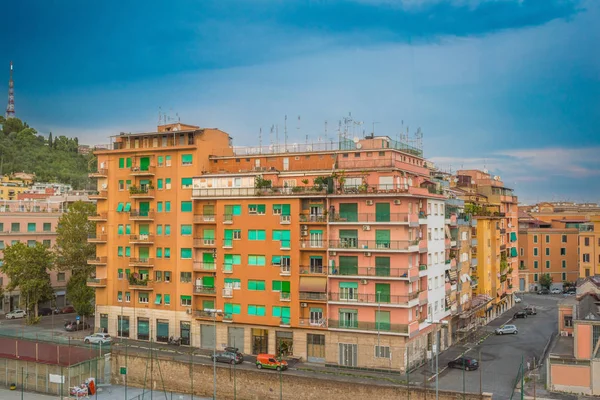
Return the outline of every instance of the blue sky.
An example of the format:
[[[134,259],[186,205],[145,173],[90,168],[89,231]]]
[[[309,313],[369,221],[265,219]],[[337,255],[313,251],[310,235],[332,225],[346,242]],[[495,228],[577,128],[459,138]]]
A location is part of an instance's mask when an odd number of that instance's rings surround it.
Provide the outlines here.
[[[0,26],[0,93],[6,92],[8,62],[15,61],[16,113],[40,131],[80,137],[82,143],[108,143],[108,136],[119,132],[154,130],[159,108],[180,116],[183,122],[222,129],[233,135],[236,145],[255,145],[261,126],[267,143],[269,127],[278,123],[281,131],[287,114],[290,142],[325,137],[324,127],[327,120],[329,138],[333,138],[338,121],[350,112],[367,133],[375,126],[376,133],[396,136],[403,126],[413,132],[420,126],[424,134],[424,153],[442,168],[486,168],[500,176],[526,202],[547,200],[600,201],[600,185],[593,184],[600,176],[600,25],[600,2],[592,0],[379,0],[330,1],[323,0],[113,1],[94,2],[33,0],[29,2],[11,2],[2,9],[9,15]]]

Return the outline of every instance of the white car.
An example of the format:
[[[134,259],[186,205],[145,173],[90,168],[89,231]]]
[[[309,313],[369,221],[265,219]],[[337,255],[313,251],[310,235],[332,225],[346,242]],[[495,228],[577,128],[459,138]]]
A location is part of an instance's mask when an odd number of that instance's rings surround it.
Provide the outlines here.
[[[83,341],[87,344],[93,343],[91,344],[103,344],[101,345],[109,344],[112,342],[112,338],[109,334],[105,333],[95,333],[93,334],[85,337]]]
[[[27,314],[26,313],[24,310],[13,310],[15,311],[6,314],[6,319],[12,319],[21,318],[25,318]]]
[[[555,288],[551,290],[551,294],[560,294],[563,292],[560,289],[556,288]]]
[[[514,296],[514,303],[521,303],[522,300],[520,300],[522,299],[516,296]]]

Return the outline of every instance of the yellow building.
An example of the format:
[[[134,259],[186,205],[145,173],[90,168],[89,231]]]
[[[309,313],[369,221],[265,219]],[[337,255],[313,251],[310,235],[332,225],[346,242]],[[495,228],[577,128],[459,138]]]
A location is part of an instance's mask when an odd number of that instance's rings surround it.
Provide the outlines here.
[[[580,277],[585,278],[600,274],[600,215],[590,216],[590,222],[579,226],[579,259],[580,263],[579,267]]]
[[[18,194],[26,192],[29,188],[29,184],[25,181],[17,179],[13,179],[7,175],[3,175],[0,180],[0,200],[18,200]]]

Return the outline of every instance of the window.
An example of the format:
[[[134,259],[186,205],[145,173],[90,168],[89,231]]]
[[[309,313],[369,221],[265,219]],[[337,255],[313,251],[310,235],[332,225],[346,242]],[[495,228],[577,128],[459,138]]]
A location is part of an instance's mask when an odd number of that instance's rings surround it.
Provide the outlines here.
[[[251,266],[265,266],[266,264],[266,259],[264,255],[248,255],[248,265]]]
[[[165,294],[164,297],[164,304],[166,305],[170,305],[170,294]]]
[[[120,169],[125,168],[125,159],[123,158],[119,158],[119,167]]]
[[[36,232],[36,223],[28,223],[27,228],[27,232]]]
[[[339,309],[338,315],[339,317],[339,327],[344,328],[358,328],[358,311],[354,309]]]
[[[273,230],[272,233],[272,240],[275,241],[280,241],[280,247],[283,248],[290,248],[291,244],[291,240],[290,231],[288,230]]]
[[[590,239],[591,238],[588,237],[584,238],[584,244],[585,246],[589,246],[590,244]]]
[[[164,186],[163,185],[163,179],[158,179],[157,182],[157,188],[158,190],[162,190]]]
[[[534,274],[534,282],[538,282],[538,274],[536,274],[538,273]]]
[[[546,260],[545,264],[546,262],[546,268],[549,269],[550,267],[550,260]]]
[[[181,204],[181,212],[192,212],[192,202],[190,201],[182,201]]]
[[[164,258],[166,259],[170,259],[170,248],[166,247],[164,249]]]
[[[190,272],[180,272],[180,282],[183,283],[190,283],[192,280],[192,273]]]
[[[123,295],[122,291],[118,291],[117,301],[120,302],[124,301],[123,300]]]
[[[561,265],[563,269],[566,269],[566,260],[562,260],[561,263]]]
[[[240,279],[230,278],[225,278],[224,282],[225,284],[225,288],[229,288],[237,290],[241,289],[241,281]]]
[[[126,248],[125,246],[125,257],[130,257],[131,255],[131,249],[128,245]]]
[[[157,236],[161,236],[163,233],[163,226],[159,224],[159,225],[156,226],[156,232]]]
[[[163,211],[163,202],[157,202],[157,211],[158,213],[162,213]]]
[[[61,272],[57,273],[57,281],[60,282],[64,282],[65,280],[65,274],[64,272]]]
[[[266,231],[264,230],[249,230],[248,233],[248,240],[255,241],[262,241],[266,240]]]
[[[181,301],[181,306],[191,306],[192,299],[191,296],[187,296],[183,295],[180,297]]]
[[[123,279],[123,269],[119,268],[121,269],[118,269],[118,278],[119,280]]]
[[[159,248],[156,248],[156,258],[162,258],[162,256],[163,252],[161,247],[157,247]]]
[[[181,158],[183,166],[192,165],[193,161],[193,155],[191,154],[183,154]]]
[[[51,223],[43,223],[43,231],[46,232],[50,232],[51,230]]]
[[[550,243],[550,235],[545,235],[545,241],[546,243]]]
[[[165,158],[165,164],[167,167],[171,166],[171,156],[169,155],[168,154]]]
[[[118,227],[118,235],[123,235],[124,231],[124,226],[121,224],[119,224]]]
[[[158,305],[162,304],[162,295],[160,294],[156,294],[155,299],[155,300],[154,304]]]
[[[191,259],[192,257],[192,249],[190,248],[181,248],[180,253],[181,260],[182,259]]]
[[[343,300],[351,300],[358,301],[358,282],[339,282],[339,298]]]
[[[266,205],[264,204],[251,204],[249,205],[248,206],[248,213],[251,214],[261,215],[265,215],[266,211]]]
[[[164,165],[164,156],[158,156],[158,162],[157,160],[158,167],[163,167]]]
[[[538,243],[538,237],[537,235],[533,235],[533,243]]]
[[[125,226],[125,234],[130,235],[131,233],[131,226],[132,225],[128,224],[126,225]]]
[[[138,298],[138,302],[141,304],[148,304],[149,302],[149,295],[148,293],[140,292]]]
[[[170,190],[171,188],[171,178],[165,178],[165,189]]]
[[[590,255],[589,253],[585,253],[582,255],[582,259],[584,263],[585,262],[589,263],[590,261]]]
[[[171,272],[169,271],[164,271],[164,282],[168,282],[167,283],[171,282]]]
[[[118,256],[121,257],[123,256],[123,248],[122,246],[118,246]]]
[[[162,280],[162,271],[155,271],[155,282],[161,282]]]
[[[290,205],[288,204],[273,204],[272,209],[273,215],[290,215]]]
[[[131,300],[131,296],[130,292],[125,292],[125,302],[130,302]]]
[[[123,191],[125,189],[124,180],[119,180],[118,183],[118,189],[119,191]]]
[[[51,240],[47,239],[44,239],[42,243],[43,243],[43,246],[47,247],[45,248],[50,248],[51,246]]]
[[[192,188],[192,178],[181,178],[181,186],[183,189],[187,189]]]
[[[561,248],[560,253],[561,257],[562,256],[566,255],[566,248],[562,247],[564,248]]]
[[[562,243],[567,243],[567,235],[565,235],[563,234],[561,239]]]
[[[265,289],[265,281],[263,280],[248,280],[248,290],[257,291],[264,291]]]
[[[121,202],[119,203],[118,203],[117,207],[116,212],[123,212],[124,205],[125,204]]]
[[[592,349],[596,349],[597,348],[597,344],[600,339],[600,325],[593,325],[592,340]]]
[[[534,269],[538,269],[538,261],[536,260],[532,263],[534,263]]]
[[[391,355],[389,346],[379,346],[375,345],[374,347],[375,351],[375,358],[384,358],[389,359]]]
[[[520,256],[523,257],[524,255],[524,250],[521,246],[520,251]]]
[[[241,308],[240,304],[226,303],[224,305],[224,310],[225,314],[228,314],[237,315],[241,314]]]
[[[131,185],[131,180],[126,180],[126,185],[125,189],[128,190],[130,189]]]
[[[37,242],[36,240],[28,240],[27,242],[27,246],[30,247],[35,247]]]
[[[570,316],[564,316],[564,327],[573,327],[573,317],[569,315]]]
[[[566,281],[566,273],[563,272],[562,275],[562,281]]]
[[[534,248],[533,249],[533,254],[534,256],[538,256],[538,248],[536,247]]]
[[[20,232],[20,223],[11,223],[11,232]]]
[[[167,223],[164,227],[164,235],[166,236],[170,236],[170,225],[168,224]]]
[[[261,305],[248,305],[248,315],[253,316],[266,316],[266,310],[265,306]]]
[[[547,247],[545,250],[545,252],[546,256],[550,256],[550,248]]]
[[[170,212],[171,210],[171,202],[169,201],[165,201],[165,212]]]
[[[180,230],[181,235],[184,236],[191,236],[192,234],[192,225],[181,225]]]

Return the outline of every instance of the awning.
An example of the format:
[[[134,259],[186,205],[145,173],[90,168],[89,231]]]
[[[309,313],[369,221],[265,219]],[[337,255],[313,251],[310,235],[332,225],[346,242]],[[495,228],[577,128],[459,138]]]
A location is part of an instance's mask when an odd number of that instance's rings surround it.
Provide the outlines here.
[[[326,293],[326,279],[319,277],[300,277],[299,290],[301,292],[311,292]]]
[[[512,247],[510,250],[510,256],[513,257],[517,257],[518,255],[517,249],[516,247]]]
[[[510,240],[511,242],[515,242],[517,241],[517,237],[516,232],[511,232],[510,235]]]

